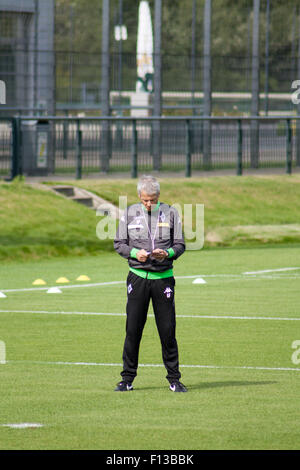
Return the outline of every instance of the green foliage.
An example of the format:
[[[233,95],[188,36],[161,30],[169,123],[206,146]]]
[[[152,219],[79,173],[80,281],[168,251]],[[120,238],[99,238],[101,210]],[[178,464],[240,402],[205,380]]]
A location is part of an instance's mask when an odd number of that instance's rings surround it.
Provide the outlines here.
[[[93,53],[101,53],[102,5],[102,0],[56,0],[56,49],[63,51],[70,50],[70,41],[73,37],[72,50]],[[212,0],[212,34],[213,54],[244,54],[249,46],[248,41],[248,35],[252,30],[252,16],[253,0]],[[164,53],[187,54],[191,52],[191,29],[193,0],[162,0],[162,45]],[[290,47],[292,39],[292,27],[295,16],[295,0],[272,0],[270,14],[270,43],[273,48],[279,50],[283,47]],[[136,39],[138,15],[138,0],[123,0],[123,23],[127,26],[128,38],[123,44],[124,52],[136,53]],[[197,53],[202,55],[203,16],[204,0],[196,0],[196,17]],[[113,44],[113,26],[119,21],[119,0],[111,0],[110,4],[111,18],[111,38]],[[262,47],[261,52],[263,53],[266,19],[266,1],[261,1],[260,27]],[[153,23],[154,25],[154,0],[149,0]]]
[[[73,57],[73,87],[79,89],[82,82],[94,84],[100,83],[101,59],[102,0],[56,0],[56,23],[55,46],[61,60],[57,64],[57,72],[58,82],[62,88],[67,88],[70,79],[69,60],[65,54],[71,51],[76,53]],[[212,46],[213,68],[213,89],[217,91],[249,91],[248,75],[251,65],[253,5],[253,0],[212,0]],[[190,90],[193,0],[162,0],[162,45],[164,86],[170,90]],[[295,0],[272,0],[270,14],[270,91],[285,91],[290,88],[290,78],[278,73],[278,67],[284,63],[284,68],[288,67],[292,73],[296,73],[292,66],[292,53],[296,56],[297,46],[297,22],[299,18]],[[127,27],[128,39],[123,42],[123,81],[124,89],[135,89],[135,63],[138,17],[138,0],[123,0],[123,23]],[[197,83],[201,83],[201,59],[203,55],[203,22],[204,0],[196,0],[196,55]],[[112,75],[112,87],[116,87],[115,80],[118,46],[114,38],[114,26],[119,20],[119,0],[111,0],[110,5],[110,44]],[[260,17],[260,53],[263,73],[266,30],[266,0],[261,2]],[[154,26],[154,0],[149,1]],[[218,61],[220,57],[225,58],[223,63]],[[236,61],[231,64],[231,57]]]

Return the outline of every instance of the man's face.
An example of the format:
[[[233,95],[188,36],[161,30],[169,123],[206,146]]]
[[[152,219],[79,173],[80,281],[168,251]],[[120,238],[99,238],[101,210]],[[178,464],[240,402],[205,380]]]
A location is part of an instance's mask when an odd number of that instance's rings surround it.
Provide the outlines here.
[[[143,191],[141,191],[141,193],[139,197],[142,203],[149,213],[156,205],[157,205],[159,197],[159,195],[150,195],[146,193]]]

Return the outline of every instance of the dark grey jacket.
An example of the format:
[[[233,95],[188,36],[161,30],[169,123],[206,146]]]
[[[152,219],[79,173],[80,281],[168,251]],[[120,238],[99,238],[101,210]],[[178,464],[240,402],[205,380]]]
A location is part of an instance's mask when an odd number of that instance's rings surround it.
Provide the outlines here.
[[[148,213],[140,202],[127,208],[121,218],[114,242],[114,248],[121,256],[127,259],[129,266],[134,268],[157,272],[162,272],[173,267],[173,260],[178,258],[185,250],[185,245],[181,221],[178,212],[175,208],[164,203],[160,203],[158,209]],[[137,250],[144,249],[149,252],[156,248],[169,250],[169,257],[162,261],[156,260],[150,256],[146,262],[139,262],[135,256]]]

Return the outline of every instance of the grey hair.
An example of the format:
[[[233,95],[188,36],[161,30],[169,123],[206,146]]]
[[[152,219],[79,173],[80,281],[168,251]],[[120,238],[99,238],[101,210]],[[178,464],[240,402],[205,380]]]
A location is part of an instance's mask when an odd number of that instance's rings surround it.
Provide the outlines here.
[[[141,194],[142,191],[146,193],[148,195],[154,195],[158,196],[160,193],[160,185],[156,178],[150,175],[143,175],[139,180],[137,185],[137,189],[138,195],[142,195]]]

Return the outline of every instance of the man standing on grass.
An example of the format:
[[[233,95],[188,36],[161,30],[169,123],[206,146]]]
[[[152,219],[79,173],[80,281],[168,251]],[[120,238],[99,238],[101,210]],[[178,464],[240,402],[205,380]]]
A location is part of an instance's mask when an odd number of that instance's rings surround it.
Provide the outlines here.
[[[176,209],[159,201],[160,189],[159,183],[153,176],[143,176],[139,181],[137,187],[138,195],[141,202],[128,207],[121,219],[114,242],[114,248],[122,256],[127,259],[130,269],[127,279],[126,334],[123,352],[123,370],[121,374],[122,379],[117,385],[114,391],[126,391],[133,390],[132,383],[137,374],[139,348],[151,298],[158,331],[161,343],[163,361],[167,371],[166,377],[170,384],[170,390],[174,392],[187,392],[186,388],[179,380],[181,376],[179,369],[178,350],[175,334],[175,328],[176,324],[174,294],[175,280],[173,276],[173,260],[177,259],[185,250],[185,245],[180,217]]]

